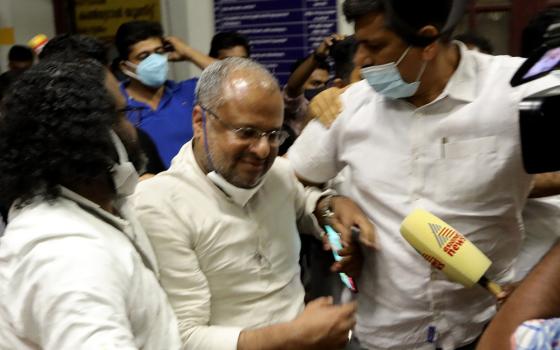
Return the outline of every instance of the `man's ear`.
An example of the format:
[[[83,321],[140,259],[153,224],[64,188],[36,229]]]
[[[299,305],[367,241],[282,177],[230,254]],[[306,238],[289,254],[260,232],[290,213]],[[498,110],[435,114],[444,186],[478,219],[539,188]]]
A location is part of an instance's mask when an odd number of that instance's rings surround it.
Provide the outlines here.
[[[124,60],[121,60],[119,63],[119,69],[124,72],[125,71],[131,71],[131,67],[126,64]]]
[[[426,61],[430,61],[434,59],[437,55],[439,50],[439,40],[435,40],[435,41],[423,48],[422,55],[422,59]],[[418,33],[420,36],[431,37],[437,36],[439,33],[438,29],[432,25],[427,25],[420,29]]]
[[[203,109],[202,109],[200,105],[196,105],[193,109],[192,116],[192,125],[194,134],[194,138],[201,139],[203,138],[204,132],[203,127],[204,129],[204,123],[205,113]]]

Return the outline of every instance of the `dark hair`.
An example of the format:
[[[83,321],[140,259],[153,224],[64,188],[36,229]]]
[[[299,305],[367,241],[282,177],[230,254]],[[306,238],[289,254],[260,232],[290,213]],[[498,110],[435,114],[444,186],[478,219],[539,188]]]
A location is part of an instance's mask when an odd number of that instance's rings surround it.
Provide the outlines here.
[[[163,30],[160,23],[151,21],[139,20],[123,23],[117,30],[115,37],[115,45],[121,60],[127,60],[132,46],[141,41],[154,37],[161,38],[163,41]]]
[[[299,59],[292,64],[290,68],[290,74],[293,74],[298,67],[305,61],[310,57],[308,56],[303,58]],[[319,62],[318,62],[315,69],[320,69],[325,70],[330,73],[331,68],[329,64],[325,61],[321,61]]]
[[[340,41],[336,41],[330,49],[330,56],[333,58],[334,64],[335,77],[341,79],[346,83],[349,83],[350,76],[354,68],[353,58],[357,48],[357,42],[354,36],[349,36],[344,39]]]
[[[21,62],[28,61],[33,61],[33,51],[29,47],[21,45],[15,45],[10,48],[8,55],[8,60],[11,61]]]
[[[36,196],[52,200],[60,195],[59,185],[86,184],[107,173],[114,161],[114,149],[108,132],[117,119],[114,100],[104,85],[106,71],[103,66],[92,60],[84,60],[77,62],[59,59],[61,55],[56,58],[41,61],[22,75],[4,101],[0,115],[0,197],[4,203],[11,203],[18,199],[21,206],[27,204]]]
[[[538,13],[523,30],[522,34],[521,49],[521,57],[529,57],[533,52],[544,43],[543,37],[548,27],[552,24],[559,23],[560,21],[560,9],[552,8],[548,8]]]
[[[39,58],[42,60],[55,56],[72,54],[77,58],[87,58],[92,59],[104,65],[108,65],[108,51],[106,45],[98,39],[87,35],[71,34],[62,34],[56,36],[48,41],[39,54]]]
[[[493,47],[489,40],[486,38],[473,32],[469,32],[461,34],[455,36],[454,39],[462,42],[467,45],[473,45],[477,47],[482,52],[490,54],[493,54]]]
[[[424,0],[420,1],[400,0],[392,0],[387,2],[388,21],[388,27],[396,33],[408,43],[417,46],[425,46],[438,39],[440,39],[445,42],[449,41],[453,30],[450,26],[444,34],[443,31],[449,19],[453,5],[453,0]],[[419,30],[428,25],[433,25],[440,34],[432,39],[417,34]]]
[[[214,35],[211,42],[211,46],[209,54],[210,57],[217,58],[219,57],[219,51],[225,49],[229,49],[238,46],[242,46],[246,51],[249,58],[250,54],[250,48],[248,40],[245,36],[239,33],[235,32],[221,32]]]
[[[440,39],[445,42],[449,40],[453,27],[446,28],[445,27],[449,19],[453,5],[453,0],[387,0],[383,1],[379,0],[345,0],[343,7],[343,11],[348,21],[354,21],[368,14],[376,12],[386,14],[386,19],[387,27],[409,44],[417,46],[425,46],[438,39]],[[428,25],[432,25],[442,34],[432,38],[424,37],[417,34],[419,30]]]
[[[345,0],[342,7],[343,11],[345,17],[348,22],[354,21],[361,17],[371,13],[378,12],[384,12],[384,6],[383,1],[379,0]]]

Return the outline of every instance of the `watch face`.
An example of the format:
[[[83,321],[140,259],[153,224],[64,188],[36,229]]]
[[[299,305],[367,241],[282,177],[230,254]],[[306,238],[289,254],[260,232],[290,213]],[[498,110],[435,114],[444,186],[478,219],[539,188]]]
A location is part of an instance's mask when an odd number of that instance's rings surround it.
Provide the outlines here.
[[[328,219],[335,215],[334,214],[334,213],[331,206],[331,200],[333,196],[334,195],[328,195],[324,197],[319,199],[318,204],[320,206],[319,210],[320,214],[324,219]]]

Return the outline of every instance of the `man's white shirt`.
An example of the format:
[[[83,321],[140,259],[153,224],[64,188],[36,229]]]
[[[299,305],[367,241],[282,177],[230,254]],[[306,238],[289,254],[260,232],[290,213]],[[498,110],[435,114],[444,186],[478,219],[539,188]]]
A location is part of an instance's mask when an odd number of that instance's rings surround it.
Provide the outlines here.
[[[139,184],[133,200],[140,219],[153,245],[159,264],[162,284],[176,313],[184,346],[189,349],[204,350],[208,349],[235,350],[240,332],[244,329],[256,328],[293,320],[303,309],[304,292],[300,279],[299,257],[300,247],[298,227],[309,233],[317,229],[313,213],[317,201],[322,194],[319,190],[306,189],[298,182],[286,159],[277,158],[258,189],[246,203],[230,197],[216,186],[200,168],[194,156],[191,141],[185,145],[174,159],[169,170]]]
[[[72,349],[141,349],[152,350],[181,348],[175,316],[157,279],[157,262],[147,237],[124,200],[119,203],[118,210],[124,219],[110,214],[91,201],[63,187],[61,197],[52,202],[38,200],[20,209],[13,208],[10,213],[10,221],[0,242],[0,349],[42,349],[49,350]]]
[[[432,349],[437,346],[449,349],[473,342],[495,311],[495,299],[481,287],[466,289],[449,281],[441,272],[433,269],[399,234],[400,223],[415,208],[423,208],[440,217],[461,232],[494,261],[488,275],[500,282],[508,282],[512,276],[511,267],[519,250],[523,234],[521,212],[530,189],[531,177],[523,171],[520,148],[517,105],[523,97],[557,84],[560,80],[547,78],[516,88],[509,87],[509,80],[521,63],[521,59],[504,56],[488,56],[466,50],[463,45],[459,45],[461,56],[459,65],[442,94],[433,102],[418,108],[403,100],[389,100],[378,94],[364,81],[354,84],[342,95],[343,111],[328,131],[317,120],[310,123],[289,151],[288,157],[295,171],[306,180],[321,183],[333,178],[343,167],[348,166],[345,194],[356,201],[376,225],[382,250],[367,254],[359,285],[357,337],[367,349]]]

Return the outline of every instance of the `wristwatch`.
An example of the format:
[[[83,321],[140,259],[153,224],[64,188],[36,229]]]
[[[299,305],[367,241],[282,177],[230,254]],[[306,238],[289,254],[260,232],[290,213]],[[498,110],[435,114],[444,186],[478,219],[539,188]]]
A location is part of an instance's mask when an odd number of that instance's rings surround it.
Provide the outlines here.
[[[337,195],[332,194],[328,194],[328,195],[322,197],[318,200],[318,204],[320,204],[321,205],[317,208],[320,215],[322,219],[326,221],[330,220],[330,218],[334,216],[334,212],[331,203],[332,198],[336,196]]]

